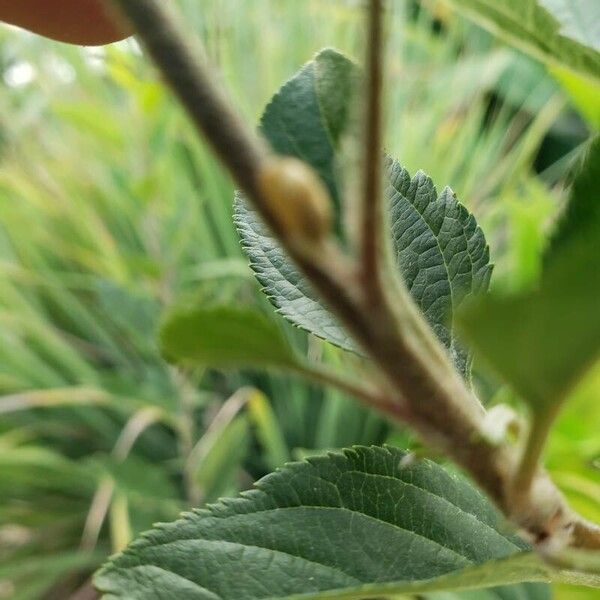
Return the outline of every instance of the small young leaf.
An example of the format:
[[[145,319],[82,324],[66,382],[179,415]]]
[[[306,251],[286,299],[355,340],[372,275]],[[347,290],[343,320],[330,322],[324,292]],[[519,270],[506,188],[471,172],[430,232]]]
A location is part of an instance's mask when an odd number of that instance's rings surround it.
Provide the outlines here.
[[[188,514],[175,523],[158,526],[109,562],[97,576],[96,583],[106,599],[153,600],[163,598],[192,600],[283,599],[306,593],[308,598],[322,597],[317,593],[331,590],[330,598],[357,598],[485,586],[548,578],[537,562],[523,564],[524,543],[510,533],[492,505],[463,479],[448,473],[430,461],[410,462],[398,448],[358,448],[294,463],[259,481],[253,491]],[[464,569],[502,558],[518,556],[515,566],[496,564],[473,575]],[[436,587],[435,577],[443,578]]]
[[[439,338],[450,351],[458,370],[467,378],[469,370],[468,358],[458,346],[453,336],[453,315],[467,296],[476,295],[487,290],[492,270],[489,260],[489,252],[484,235],[473,217],[457,200],[451,189],[446,187],[439,196],[430,178],[420,171],[412,178],[397,162],[388,159],[387,168],[389,179],[388,195],[390,199],[392,235],[398,266],[413,297]]]
[[[597,33],[600,29],[600,3],[594,0],[515,0],[446,0],[461,12],[492,32],[497,33],[516,47],[529,53],[533,56],[554,65],[565,67],[597,82],[600,82],[600,53]],[[578,12],[584,16],[577,18]]]
[[[228,306],[218,306],[176,310],[167,317],[160,330],[160,343],[162,352],[168,360],[186,365],[204,364],[210,366],[226,368],[244,365],[273,366],[290,369],[298,363],[297,357],[281,332],[275,324],[256,311]]]
[[[276,153],[302,159],[315,169],[328,190],[337,213],[336,230],[340,230],[341,183],[338,179],[335,158],[343,134],[348,128],[357,75],[356,65],[334,50],[326,49],[306,65],[275,94],[262,116],[260,129]],[[283,316],[298,326],[345,349],[355,350],[353,342],[339,322],[321,303],[317,296],[253,209],[237,194],[235,205],[234,219],[242,240],[242,245],[259,280],[269,298]]]
[[[586,161],[573,184],[569,204],[551,240],[545,257],[544,268],[538,289],[531,292],[512,296],[491,295],[468,307],[463,316],[463,328],[466,335],[481,352],[489,364],[535,408],[542,410],[560,401],[588,367],[600,356],[600,313],[598,309],[600,295],[600,137],[590,145]]]
[[[452,334],[453,313],[467,296],[487,289],[491,271],[488,248],[483,234],[472,215],[459,203],[449,187],[438,194],[431,180],[420,171],[412,178],[398,163],[388,158],[386,162],[386,194],[390,209],[390,222],[397,264],[414,298],[440,339],[450,351],[459,371],[468,378],[468,359],[457,346]],[[337,224],[341,222],[339,173],[336,166],[343,134],[348,129],[358,71],[351,61],[333,50],[325,50],[283,86],[267,107],[261,121],[261,130],[276,151],[302,159],[314,168],[328,188],[337,210]],[[289,259],[253,209],[238,196],[235,208],[235,220],[252,267],[270,299],[282,315],[298,326],[345,349],[355,350],[354,344],[337,320],[322,304],[313,290]]]

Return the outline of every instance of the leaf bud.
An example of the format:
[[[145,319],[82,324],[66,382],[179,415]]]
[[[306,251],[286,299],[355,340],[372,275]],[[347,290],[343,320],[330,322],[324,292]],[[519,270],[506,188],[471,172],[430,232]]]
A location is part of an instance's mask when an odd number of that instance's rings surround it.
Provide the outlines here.
[[[315,172],[303,162],[297,159],[288,157],[280,158],[269,158],[258,175],[258,185],[267,209],[282,234],[293,240],[317,242],[325,238],[331,228],[332,220],[331,202],[327,190]]]

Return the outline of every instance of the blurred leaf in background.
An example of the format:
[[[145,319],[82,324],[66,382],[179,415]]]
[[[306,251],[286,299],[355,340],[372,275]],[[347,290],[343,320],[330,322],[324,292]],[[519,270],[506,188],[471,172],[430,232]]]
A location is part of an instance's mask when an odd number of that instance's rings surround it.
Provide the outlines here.
[[[573,386],[600,357],[600,318],[598,314],[598,299],[600,295],[600,280],[597,275],[600,264],[600,137],[590,142],[581,165],[577,167],[568,202],[550,239],[543,257],[544,264],[538,284],[533,291],[515,295],[493,294],[468,305],[462,318],[464,333],[494,370],[520,394],[539,418],[557,410]]]

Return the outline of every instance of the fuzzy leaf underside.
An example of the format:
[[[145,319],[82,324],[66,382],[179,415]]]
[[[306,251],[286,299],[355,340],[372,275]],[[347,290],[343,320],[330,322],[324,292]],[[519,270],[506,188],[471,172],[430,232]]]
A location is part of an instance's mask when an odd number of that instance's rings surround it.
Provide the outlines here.
[[[386,158],[386,196],[389,208],[388,218],[397,265],[415,301],[440,339],[450,352],[460,372],[468,377],[468,358],[458,347],[453,335],[453,314],[467,296],[487,290],[491,271],[488,248],[483,234],[472,215],[460,204],[448,187],[438,194],[431,180],[421,171],[413,177],[393,159]],[[329,189],[338,214],[337,223],[341,222],[339,169],[342,137],[350,128],[357,69],[350,60],[332,50],[325,50],[282,87],[267,107],[261,121],[261,130],[276,152],[301,158],[315,169]],[[326,308],[252,208],[238,194],[235,204],[235,221],[251,265],[265,292],[281,314],[297,326],[347,350],[356,350],[355,345],[339,322]]]
[[[464,479],[449,474],[432,461],[406,462],[406,454],[397,449],[356,447],[341,454],[332,454],[289,465],[259,481],[254,490],[194,512],[173,523],[160,525],[133,543],[125,552],[112,559],[97,575],[95,583],[104,594],[104,600],[185,600],[251,600],[269,598],[318,598],[322,592],[329,591],[323,598],[359,598],[379,584],[387,597],[406,592],[432,591],[548,579],[538,563],[528,563],[526,545],[510,533],[492,505]],[[502,563],[472,573],[473,566],[510,557],[516,563]],[[434,579],[442,578],[438,587]]]

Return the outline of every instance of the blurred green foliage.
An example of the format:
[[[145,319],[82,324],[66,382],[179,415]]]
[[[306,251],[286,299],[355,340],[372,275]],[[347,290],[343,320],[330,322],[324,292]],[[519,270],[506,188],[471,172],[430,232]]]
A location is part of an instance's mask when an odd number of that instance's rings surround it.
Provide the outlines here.
[[[347,369],[342,353],[286,325],[266,304],[243,257],[231,219],[233,188],[131,40],[105,49],[82,49],[57,44],[11,29],[0,30],[0,510],[0,599],[64,599],[81,586],[105,557],[157,520],[170,520],[187,507],[232,494],[287,459],[328,448],[386,441],[408,444],[411,440],[341,394],[282,375],[208,370],[176,371],[161,359],[155,333],[166,307],[183,303],[229,303],[262,311],[299,354]],[[390,8],[386,145],[411,172],[423,168],[439,185],[450,184],[485,229],[496,265],[495,284],[499,289],[526,289],[538,277],[546,233],[563,200],[563,176],[596,117],[583,108],[581,117],[558,82],[542,66],[514,52],[437,3],[394,3]],[[254,122],[273,91],[323,46],[334,46],[356,58],[362,54],[360,3],[352,0],[252,0],[179,0],[191,27],[201,36],[242,113]],[[598,517],[600,447],[592,425],[600,379],[597,373],[580,388],[559,423],[548,450],[549,466],[574,504],[590,517]],[[508,393],[480,375],[480,392],[492,402],[505,400]]]

